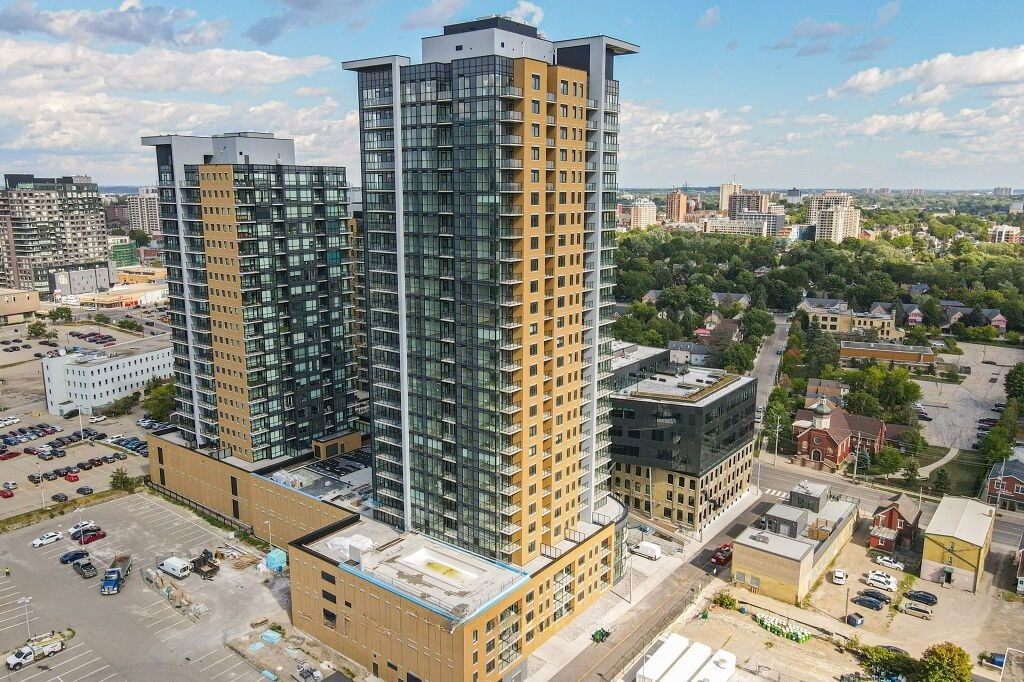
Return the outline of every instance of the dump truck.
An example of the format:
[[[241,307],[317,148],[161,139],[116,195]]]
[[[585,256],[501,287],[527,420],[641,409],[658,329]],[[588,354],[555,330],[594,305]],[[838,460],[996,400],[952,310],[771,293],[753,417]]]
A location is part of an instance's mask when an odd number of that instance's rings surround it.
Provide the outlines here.
[[[131,571],[132,565],[131,555],[124,554],[115,556],[109,567],[104,574],[100,587],[100,592],[104,595],[115,594],[119,592],[125,580]]]
[[[61,633],[51,631],[26,640],[26,644],[7,657],[5,662],[8,669],[15,671],[19,670],[24,666],[46,657],[51,656],[65,648],[65,635]]]

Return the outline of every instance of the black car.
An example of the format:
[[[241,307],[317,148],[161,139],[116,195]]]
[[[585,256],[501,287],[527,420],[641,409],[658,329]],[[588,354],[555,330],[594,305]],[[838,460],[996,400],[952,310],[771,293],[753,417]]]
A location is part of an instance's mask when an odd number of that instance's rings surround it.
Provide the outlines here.
[[[882,602],[879,601],[868,596],[860,595],[850,600],[855,604],[877,611],[882,610],[883,606]]]
[[[80,470],[89,470],[94,467],[93,466],[89,461],[82,461],[77,464]]]
[[[62,493],[59,493],[52,496],[51,499],[56,502],[60,503],[67,502],[69,499],[67,495]]]
[[[101,530],[99,526],[92,525],[78,530],[71,533],[69,537],[73,540],[79,540],[83,535]]]
[[[62,564],[68,564],[82,558],[85,558],[89,556],[89,552],[82,550],[72,550],[61,555],[58,561]]]
[[[867,589],[860,592],[859,594],[876,600],[884,604],[889,604],[892,600],[890,596],[881,591],[873,589]]]
[[[65,450],[61,449],[57,449],[51,452],[54,457],[61,458],[65,457],[67,453],[66,452]]]
[[[38,474],[33,473],[28,476],[28,480],[32,483],[37,484],[39,483],[44,479]]]
[[[83,486],[76,489],[77,494],[85,496],[93,494],[94,490],[90,487],[86,486]]]
[[[856,612],[849,614],[846,618],[846,623],[853,627],[858,627],[864,624],[864,618],[862,614]]]
[[[912,590],[905,593],[905,596],[909,599],[929,606],[933,606],[937,604],[939,598],[934,594],[926,591]]]
[[[111,454],[117,459],[120,460],[125,460],[127,459],[127,455],[125,453],[119,452],[115,452]]]
[[[59,477],[54,473],[49,471],[43,473],[42,476],[45,480],[52,481],[57,479]]]

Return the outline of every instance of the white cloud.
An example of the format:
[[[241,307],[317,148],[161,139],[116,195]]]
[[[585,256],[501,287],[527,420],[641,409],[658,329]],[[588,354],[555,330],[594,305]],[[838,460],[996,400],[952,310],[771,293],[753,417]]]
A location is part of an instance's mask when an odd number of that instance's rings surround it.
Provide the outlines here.
[[[754,108],[750,105],[744,105],[738,108],[739,113],[741,113],[745,114],[751,112]]]
[[[401,28],[408,30],[423,28],[435,28],[458,12],[464,7],[466,0],[430,0],[426,5],[411,11],[402,22]]]
[[[528,24],[536,27],[543,21],[544,15],[543,9],[539,6],[527,0],[518,0],[516,6],[505,14],[510,18],[515,21]]]
[[[876,14],[876,27],[881,27],[888,24],[899,15],[901,9],[899,0],[894,0],[880,7]]]
[[[962,151],[958,149],[950,147],[941,147],[930,151],[909,150],[899,153],[898,158],[919,163],[920,165],[934,167],[946,167],[964,162],[964,155]]]
[[[31,0],[17,0],[0,11],[0,31],[13,34],[40,33],[53,37],[85,43],[98,43],[123,42],[145,44],[169,44],[181,47],[198,47],[215,43],[222,37],[228,26],[226,18],[213,21],[196,20],[196,11],[184,8],[145,7],[139,0],[125,0],[117,9],[40,11]]]
[[[0,83],[8,97],[21,92],[63,88],[93,92],[126,91],[181,91],[192,90],[213,93],[225,93],[245,89],[249,90],[299,77],[305,77],[332,67],[332,59],[318,56],[290,58],[259,51],[231,50],[216,48],[195,52],[185,52],[153,47],[141,48],[132,53],[108,53],[69,43],[52,44],[43,42],[0,39]]]
[[[812,18],[808,17],[797,22],[794,26],[792,31],[792,35],[797,38],[815,40],[826,39],[844,35],[852,30],[847,25],[834,21],[818,21]]]
[[[697,27],[702,30],[710,30],[719,24],[721,19],[720,12],[720,8],[717,6],[713,6],[706,9],[700,16],[697,21]]]
[[[829,96],[835,97],[845,94],[872,95],[901,84],[916,82],[924,90],[930,90],[942,84],[951,91],[964,87],[991,86],[1024,83],[1024,44],[1015,47],[987,49],[964,55],[945,53],[909,66],[883,70],[875,67],[860,71],[849,78],[840,86],[829,90]]]
[[[294,89],[292,94],[302,97],[322,97],[329,94],[329,89],[321,87],[302,86]]]
[[[245,36],[259,45],[268,45],[285,33],[297,28],[326,25],[344,21],[348,30],[357,30],[363,27],[369,20],[370,11],[376,6],[378,0],[272,0],[281,7],[280,11],[259,20],[244,32]]]
[[[945,84],[938,84],[934,88],[926,89],[920,89],[913,93],[908,94],[900,98],[899,103],[904,105],[925,106],[932,106],[943,102],[951,98],[952,94],[949,89]]]

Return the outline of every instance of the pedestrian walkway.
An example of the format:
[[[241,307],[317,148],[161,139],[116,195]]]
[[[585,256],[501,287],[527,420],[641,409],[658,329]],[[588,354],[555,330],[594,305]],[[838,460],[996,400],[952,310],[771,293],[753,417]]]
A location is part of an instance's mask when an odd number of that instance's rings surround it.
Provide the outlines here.
[[[782,499],[788,499],[789,495],[788,491],[781,490],[770,488],[762,488],[763,495],[768,496],[774,497]]]
[[[954,446],[950,448],[949,452],[942,458],[930,464],[919,468],[919,475],[921,478],[925,478],[929,476],[931,472],[951,461],[957,456],[959,452],[958,448]]]

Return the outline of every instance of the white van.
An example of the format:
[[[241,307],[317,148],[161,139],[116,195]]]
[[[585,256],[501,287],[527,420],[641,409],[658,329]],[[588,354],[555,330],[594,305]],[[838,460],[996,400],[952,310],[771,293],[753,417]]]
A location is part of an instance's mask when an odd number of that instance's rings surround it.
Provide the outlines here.
[[[160,570],[178,579],[183,579],[189,575],[191,571],[191,564],[186,560],[176,557],[169,557],[157,565]]]
[[[650,560],[655,561],[661,558],[662,554],[660,546],[651,542],[644,541],[639,543],[631,549],[632,553],[642,556]]]
[[[915,616],[926,620],[930,620],[933,614],[932,610],[927,606],[913,601],[902,601],[899,606],[899,611],[906,614]]]

